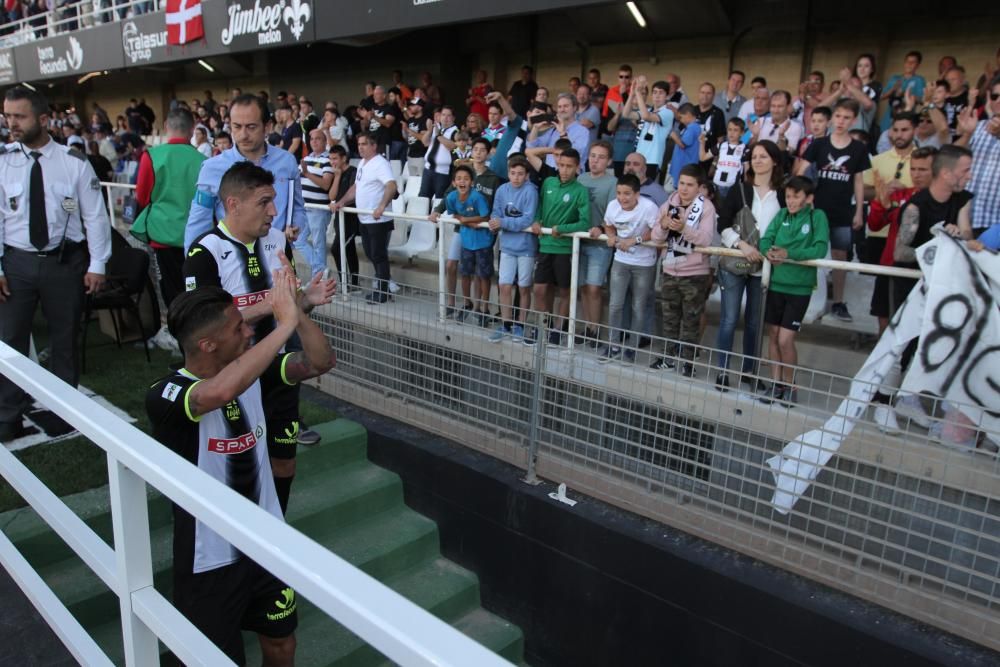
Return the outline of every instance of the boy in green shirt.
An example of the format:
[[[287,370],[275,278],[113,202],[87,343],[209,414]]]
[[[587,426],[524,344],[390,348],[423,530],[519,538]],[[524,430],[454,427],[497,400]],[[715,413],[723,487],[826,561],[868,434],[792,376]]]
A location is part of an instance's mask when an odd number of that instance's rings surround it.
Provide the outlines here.
[[[550,318],[549,344],[557,345],[561,343],[562,318],[568,317],[572,259],[572,241],[571,234],[588,230],[590,226],[590,206],[588,190],[577,181],[581,155],[575,149],[569,148],[564,150],[557,160],[558,176],[545,179],[540,189],[537,219],[527,231],[539,235],[539,253],[535,269],[533,298],[539,309],[546,313],[553,313],[554,293],[551,287],[556,286],[560,300],[558,316],[553,322]],[[535,344],[542,322],[535,330],[523,340],[526,345]],[[542,229],[550,229],[552,234],[543,234]]]
[[[761,399],[765,403],[780,402],[789,407],[797,401],[797,393],[794,387],[794,366],[797,362],[797,353],[794,340],[808,307],[811,295],[816,286],[817,268],[786,262],[825,258],[829,245],[829,225],[824,211],[813,209],[814,182],[802,176],[795,176],[785,186],[786,208],[781,209],[768,226],[759,247],[773,266],[765,307],[764,320],[768,327],[769,349],[772,370],[773,386]]]

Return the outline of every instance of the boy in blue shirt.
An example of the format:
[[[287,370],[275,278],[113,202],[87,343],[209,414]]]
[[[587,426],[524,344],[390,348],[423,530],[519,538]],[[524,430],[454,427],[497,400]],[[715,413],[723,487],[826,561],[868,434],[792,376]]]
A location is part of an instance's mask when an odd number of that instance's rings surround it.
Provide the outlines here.
[[[677,184],[681,170],[685,165],[698,163],[700,155],[700,144],[698,139],[702,132],[703,128],[697,121],[696,109],[691,103],[684,103],[678,110],[676,115],[678,120],[684,128],[679,133],[675,131],[671,132],[671,138],[675,144],[670,164],[669,170],[673,183]]]
[[[460,232],[462,247],[459,270],[466,307],[455,317],[460,323],[474,312],[478,313],[478,323],[485,327],[490,318],[485,298],[490,292],[490,280],[493,274],[493,234],[487,229],[481,229],[476,226],[489,220],[490,208],[486,198],[471,187],[475,176],[471,167],[463,164],[455,167],[452,182],[455,189],[445,197],[445,209],[461,225]],[[479,302],[477,309],[472,293],[472,276],[477,278]]]
[[[538,202],[537,188],[528,181],[528,163],[524,158],[515,156],[510,159],[508,165],[509,182],[500,186],[494,198],[492,217],[489,223],[491,232],[500,232],[500,248],[499,287],[502,324],[487,338],[491,342],[500,342],[505,335],[512,335],[515,340],[523,339],[525,321],[530,308],[535,258],[537,254],[538,243],[537,236],[528,230],[533,224]],[[513,310],[513,285],[516,277],[519,293],[519,306],[515,321]]]

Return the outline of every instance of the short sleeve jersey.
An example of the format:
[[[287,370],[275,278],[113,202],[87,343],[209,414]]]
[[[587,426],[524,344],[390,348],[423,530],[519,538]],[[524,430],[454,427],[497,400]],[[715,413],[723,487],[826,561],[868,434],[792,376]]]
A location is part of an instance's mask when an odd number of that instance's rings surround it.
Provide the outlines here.
[[[201,380],[183,368],[157,381],[147,392],[146,408],[154,438],[216,480],[236,491],[276,517],[282,516],[273,481],[267,450],[267,427],[261,396],[273,387],[288,384],[284,370],[290,354],[282,354],[275,358],[263,375],[238,397],[226,405],[200,416],[191,415],[190,393]],[[228,565],[240,559],[240,552],[217,533],[178,507],[174,505],[174,567],[184,574],[196,574]]]
[[[446,210],[451,214],[466,217],[490,216],[490,207],[485,197],[471,188],[466,199],[462,201],[457,190],[453,190],[446,196],[445,201]],[[467,250],[478,250],[490,247],[493,242],[493,235],[489,230],[469,227],[462,224],[459,231],[462,242],[462,247]]]
[[[853,139],[845,148],[836,148],[829,137],[821,137],[811,142],[804,155],[804,159],[817,167],[817,177],[814,206],[826,214],[831,228],[848,226],[852,225],[853,211],[852,198],[854,193],[853,178],[855,174],[866,171],[871,166],[869,154],[865,144]]]

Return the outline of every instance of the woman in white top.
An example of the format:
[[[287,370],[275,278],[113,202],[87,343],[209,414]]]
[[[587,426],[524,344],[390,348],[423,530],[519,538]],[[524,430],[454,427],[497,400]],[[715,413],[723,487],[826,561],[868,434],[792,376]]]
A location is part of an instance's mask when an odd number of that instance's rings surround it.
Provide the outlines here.
[[[744,204],[750,208],[758,229],[757,242],[763,236],[770,222],[784,205],[782,152],[773,141],[763,140],[754,145],[745,181],[730,189],[719,211],[718,227],[723,247],[740,250],[748,262],[762,262],[763,258],[756,246],[743,239],[733,225]],[[760,391],[765,387],[756,377],[757,332],[761,315],[761,270],[740,274],[727,270],[722,261],[717,276],[721,291],[721,317],[716,347],[721,353],[719,366],[721,370],[716,380],[716,388],[725,393],[731,386],[728,374],[729,354],[732,350],[744,292],[747,296],[744,319],[742,376],[739,381],[752,391]]]

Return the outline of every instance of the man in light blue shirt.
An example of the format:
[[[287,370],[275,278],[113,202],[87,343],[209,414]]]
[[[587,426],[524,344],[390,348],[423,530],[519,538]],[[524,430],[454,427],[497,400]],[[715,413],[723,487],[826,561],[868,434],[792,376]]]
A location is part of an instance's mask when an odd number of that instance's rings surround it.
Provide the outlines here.
[[[527,147],[553,147],[558,140],[564,138],[569,139],[573,147],[581,155],[587,154],[590,138],[590,132],[585,127],[575,120],[575,114],[578,106],[576,97],[567,93],[559,94],[556,106],[557,122],[553,124],[545,123],[534,123],[528,138]],[[554,154],[549,154],[546,158],[546,163],[552,167],[556,167]]]
[[[274,203],[278,213],[271,224],[281,231],[290,227],[300,230],[308,228],[297,161],[291,154],[280,148],[266,144],[265,126],[268,115],[266,107],[262,100],[252,95],[242,95],[232,101],[230,108],[230,123],[234,146],[202,164],[185,231],[184,243],[185,251],[203,234],[211,230],[224,216],[223,205],[216,194],[223,176],[235,162],[249,160],[274,174],[276,195]]]

